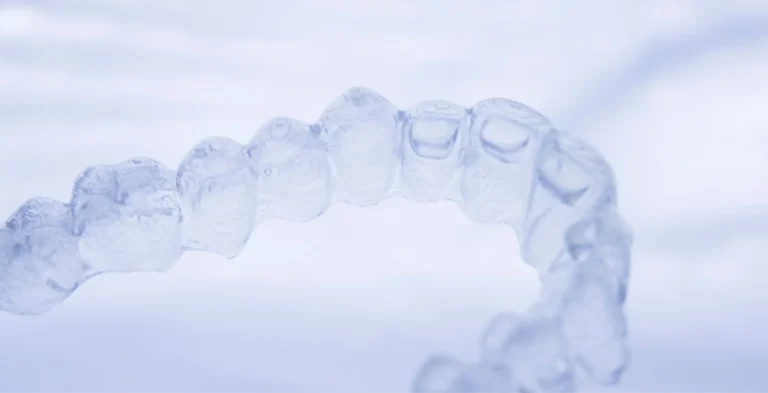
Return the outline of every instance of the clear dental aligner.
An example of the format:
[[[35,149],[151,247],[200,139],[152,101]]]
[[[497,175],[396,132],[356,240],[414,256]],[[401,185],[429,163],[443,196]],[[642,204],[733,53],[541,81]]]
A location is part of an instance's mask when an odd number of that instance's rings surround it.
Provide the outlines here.
[[[196,144],[174,171],[149,158],[135,158],[121,163],[88,167],[76,178],[69,204],[46,198],[31,198],[14,213],[0,231],[0,309],[13,314],[27,315],[43,313],[64,300],[90,277],[100,273],[169,270],[186,250],[202,250],[233,258],[241,252],[256,224],[269,219],[308,221],[320,216],[335,201],[361,206],[373,206],[393,196],[421,202],[452,200],[476,223],[509,225],[519,233],[522,257],[541,274],[542,298],[525,314],[503,313],[489,321],[479,337],[480,359],[468,363],[443,354],[429,357],[417,372],[410,389],[415,392],[542,391],[575,391],[586,378],[606,384],[616,384],[629,361],[624,305],[630,266],[631,233],[617,213],[614,179],[610,167],[592,147],[554,128],[544,116],[522,104],[502,98],[485,99],[469,109],[442,100],[426,101],[402,111],[379,94],[367,88],[353,88],[331,103],[313,126],[287,117],[272,118],[245,146],[225,137],[211,137]]]

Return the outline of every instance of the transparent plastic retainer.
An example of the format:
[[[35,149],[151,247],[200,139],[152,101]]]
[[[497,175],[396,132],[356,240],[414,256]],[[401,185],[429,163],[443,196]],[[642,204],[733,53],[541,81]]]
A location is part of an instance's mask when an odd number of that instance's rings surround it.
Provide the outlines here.
[[[87,167],[76,179],[69,204],[46,198],[32,198],[22,205],[0,230],[0,310],[23,316],[43,313],[63,301],[90,277],[107,272],[164,271],[174,266],[185,250],[205,250],[231,259],[240,253],[256,225],[266,220],[310,221],[324,213],[335,202],[371,207],[393,196],[420,202],[454,201],[474,223],[510,225],[518,234],[523,259],[539,272],[542,285],[541,298],[523,315],[505,312],[489,320],[479,339],[481,359],[465,361],[439,354],[428,357],[416,372],[410,388],[415,392],[573,392],[586,380],[615,385],[630,362],[623,306],[627,295],[632,234],[618,214],[614,177],[610,167],[594,148],[554,127],[547,118],[521,103],[501,98],[486,99],[468,109],[443,100],[426,101],[402,111],[376,92],[360,87],[350,89],[330,104],[313,126],[287,117],[274,118],[259,129],[251,141],[244,145],[225,137],[212,137],[195,144],[175,171],[149,158],[136,158],[116,164]]]

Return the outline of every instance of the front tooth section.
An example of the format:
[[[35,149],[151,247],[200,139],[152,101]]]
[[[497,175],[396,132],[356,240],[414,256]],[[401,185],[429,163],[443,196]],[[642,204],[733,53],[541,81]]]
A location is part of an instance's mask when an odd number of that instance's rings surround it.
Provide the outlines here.
[[[434,392],[438,393],[483,392],[508,392],[513,391],[509,371],[504,367],[499,365],[477,364],[467,364],[453,358],[443,355],[437,355],[428,358],[417,372],[411,387],[411,392],[418,393]]]
[[[77,239],[72,232],[72,216],[69,207],[61,202],[46,198],[35,198],[29,200],[16,211],[7,222],[5,228],[0,229],[0,309],[15,314],[39,314],[49,310],[67,298],[85,280],[88,268],[78,252]]]
[[[259,174],[259,210],[258,219],[261,221],[272,218],[294,221],[309,221],[321,215],[331,204],[333,196],[333,177],[327,147],[307,125],[296,120],[284,117],[280,117],[271,120],[260,129],[246,147],[246,152],[253,162]]]
[[[375,205],[388,197],[394,184],[399,158],[401,135],[397,119],[398,111],[394,105],[373,90],[362,88],[352,88],[332,103],[321,116],[316,126],[321,138],[326,144],[339,181],[339,193],[336,198],[342,202],[360,206]]]
[[[146,158],[136,158],[118,164],[94,166],[83,171],[76,180],[73,188],[71,206],[74,219],[74,233],[79,236],[79,249],[82,256],[96,272],[163,271],[173,266],[182,254],[182,217],[175,186],[175,173],[156,161]]]
[[[529,316],[525,319],[512,314],[503,314],[491,320],[481,336],[481,349],[484,361],[493,364],[502,364],[510,370],[519,391],[532,392],[569,392],[575,390],[576,382],[573,368],[567,357],[565,338],[560,330],[560,324],[557,318],[542,318]]]
[[[195,145],[182,161],[176,175],[176,184],[183,212],[184,244],[185,249],[208,251],[231,259],[239,254],[253,231],[257,214],[258,179],[254,167],[243,146],[229,138],[213,137],[204,140]]]
[[[491,98],[476,104],[471,110],[469,132],[469,144],[465,158],[460,187],[461,197],[461,207],[472,220],[479,223],[505,223],[517,229],[521,226],[528,204],[534,173],[535,159],[545,137],[552,128],[548,120],[534,110],[520,103],[500,98]]]
[[[621,306],[617,301],[610,278],[611,274],[605,265],[596,262],[582,264],[573,275],[572,284],[563,300],[561,315],[563,333],[568,343],[570,357],[600,384],[616,384],[631,360],[626,341],[627,334],[625,317]]]
[[[430,202],[446,199],[458,199],[453,187],[458,179],[467,138],[468,117],[466,108],[446,101],[435,100],[420,103],[404,113],[402,122],[404,142],[402,154],[401,180],[404,195],[418,202]]]
[[[586,143],[558,132],[551,132],[536,159],[534,183],[530,204],[521,237],[521,249],[524,261],[540,269],[547,269],[565,249],[565,231],[584,216],[605,207],[615,206],[615,186],[611,170],[599,153]]]

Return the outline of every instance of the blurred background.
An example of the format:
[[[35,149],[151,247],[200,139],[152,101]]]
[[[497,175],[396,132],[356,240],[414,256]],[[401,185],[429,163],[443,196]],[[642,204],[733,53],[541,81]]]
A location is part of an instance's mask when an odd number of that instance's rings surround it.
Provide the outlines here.
[[[619,183],[620,209],[636,233],[632,277],[627,305],[633,361],[620,386],[589,389],[622,392],[753,392],[768,389],[768,292],[765,288],[768,209],[768,3],[760,0],[485,1],[194,1],[188,0],[0,1],[0,211],[8,216],[29,197],[46,196],[68,201],[73,179],[89,164],[117,162],[138,155],[153,157],[173,168],[198,140],[215,134],[246,142],[267,119],[282,114],[312,123],[329,102],[350,86],[371,86],[403,109],[425,99],[443,98],[468,106],[486,97],[501,96],[524,102],[596,146],[613,166]],[[31,318],[0,314],[0,391],[405,391],[416,368],[426,355],[437,352],[475,359],[477,334],[488,318],[504,310],[522,311],[537,299],[538,278],[520,259],[517,241],[511,228],[474,226],[452,205],[390,201],[370,210],[337,205],[311,224],[268,222],[258,227],[243,254],[233,260],[189,252],[170,273],[106,275],[92,279],[52,312]]]

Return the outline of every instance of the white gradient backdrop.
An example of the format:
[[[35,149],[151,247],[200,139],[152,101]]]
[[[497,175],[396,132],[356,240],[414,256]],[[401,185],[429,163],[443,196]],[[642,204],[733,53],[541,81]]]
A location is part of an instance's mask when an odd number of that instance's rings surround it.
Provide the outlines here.
[[[174,168],[196,140],[217,134],[246,142],[263,122],[279,114],[313,122],[327,103],[348,87],[362,85],[376,89],[402,108],[429,98],[445,98],[468,106],[488,96],[504,96],[529,104],[597,146],[614,166],[619,183],[620,208],[637,234],[628,311],[634,360],[621,385],[603,390],[646,392],[763,391],[768,388],[768,292],[765,288],[768,213],[768,2],[659,0],[647,1],[448,1],[216,1],[148,0],[0,1],[0,214],[9,215],[30,196],[47,196],[66,201],[77,173],[89,164],[117,162],[135,155],[150,156]],[[473,226],[456,207],[446,204],[421,205],[393,200],[367,210],[338,205],[311,224],[268,222],[258,227],[244,252],[234,261],[200,253],[187,253],[171,273],[99,276],[54,310],[37,318],[0,314],[0,391],[404,391],[421,359],[434,351],[474,358],[476,337],[484,321],[501,310],[523,310],[537,298],[538,278],[519,258],[517,242],[510,228]]]

